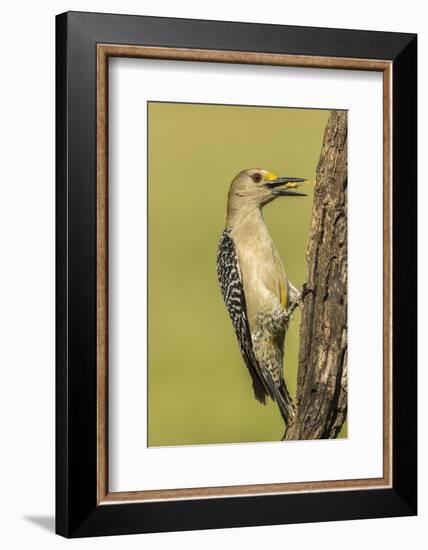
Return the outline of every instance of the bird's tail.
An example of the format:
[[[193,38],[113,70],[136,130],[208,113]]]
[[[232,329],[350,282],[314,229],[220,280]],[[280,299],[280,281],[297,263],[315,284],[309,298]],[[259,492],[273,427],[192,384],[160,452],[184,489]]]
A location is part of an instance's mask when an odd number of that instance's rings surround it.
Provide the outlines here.
[[[293,402],[291,397],[288,391],[284,381],[283,380],[276,393],[276,400],[280,410],[282,416],[285,423],[288,428],[294,418],[295,414],[295,410]]]

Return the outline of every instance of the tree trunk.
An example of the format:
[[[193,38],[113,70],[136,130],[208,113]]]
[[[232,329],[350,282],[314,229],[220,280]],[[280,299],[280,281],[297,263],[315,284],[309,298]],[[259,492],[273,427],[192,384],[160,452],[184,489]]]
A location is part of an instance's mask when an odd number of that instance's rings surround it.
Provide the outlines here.
[[[336,438],[346,418],[347,410],[347,113],[342,111],[332,111],[325,130],[321,154],[317,169],[310,236],[307,251],[308,278],[306,286],[314,291],[305,297],[300,328],[300,341],[295,420],[286,432],[285,440],[297,440]]]

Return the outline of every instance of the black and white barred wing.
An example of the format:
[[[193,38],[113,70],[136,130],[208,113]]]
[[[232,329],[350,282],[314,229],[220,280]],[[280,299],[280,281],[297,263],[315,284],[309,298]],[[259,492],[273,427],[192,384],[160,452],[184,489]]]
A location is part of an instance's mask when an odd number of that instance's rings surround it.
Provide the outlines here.
[[[254,355],[252,339],[248,321],[245,297],[241,274],[236,254],[235,246],[233,240],[230,236],[228,230],[224,230],[219,245],[217,257],[217,272],[223,298],[229,313],[240,347],[243,358],[252,378],[254,392],[255,396],[261,403],[265,404],[268,393],[265,380],[259,365]]]

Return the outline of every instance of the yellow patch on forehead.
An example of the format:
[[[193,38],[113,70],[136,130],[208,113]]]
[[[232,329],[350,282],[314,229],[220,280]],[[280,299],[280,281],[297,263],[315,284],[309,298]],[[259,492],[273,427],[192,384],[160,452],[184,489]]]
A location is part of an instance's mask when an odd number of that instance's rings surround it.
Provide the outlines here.
[[[265,175],[265,179],[268,181],[272,181],[278,179],[278,176],[274,174],[271,172],[267,171]]]

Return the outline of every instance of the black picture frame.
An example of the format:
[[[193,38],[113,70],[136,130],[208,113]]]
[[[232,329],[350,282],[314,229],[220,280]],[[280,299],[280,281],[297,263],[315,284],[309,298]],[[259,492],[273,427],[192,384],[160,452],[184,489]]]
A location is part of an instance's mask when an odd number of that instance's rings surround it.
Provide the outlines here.
[[[56,533],[66,537],[76,537],[340,520],[415,515],[417,511],[417,289],[417,35],[410,34],[119,15],[73,12],[56,16],[56,374]],[[96,173],[97,169],[96,114],[96,47],[99,43],[320,56],[392,61],[392,159],[392,253],[393,300],[392,317],[393,482],[391,488],[329,491],[237,497],[97,504],[97,459],[96,286]]]

